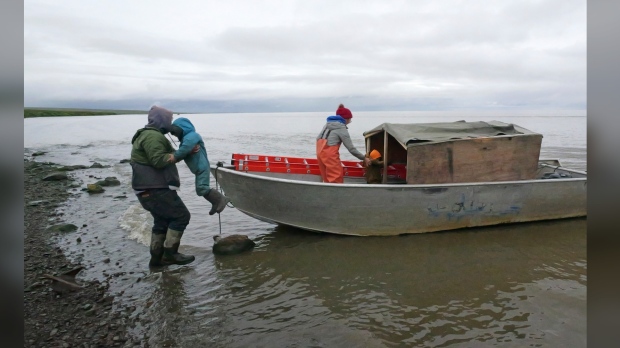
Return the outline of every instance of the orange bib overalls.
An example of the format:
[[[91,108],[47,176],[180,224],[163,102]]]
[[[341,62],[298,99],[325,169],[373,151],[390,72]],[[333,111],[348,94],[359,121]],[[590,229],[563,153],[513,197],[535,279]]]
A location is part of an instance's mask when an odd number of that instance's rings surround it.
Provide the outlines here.
[[[316,145],[316,152],[322,181],[328,183],[343,183],[343,169],[339,154],[339,150],[341,143],[333,146],[327,146],[327,137],[330,131],[325,129],[320,139],[317,140]]]

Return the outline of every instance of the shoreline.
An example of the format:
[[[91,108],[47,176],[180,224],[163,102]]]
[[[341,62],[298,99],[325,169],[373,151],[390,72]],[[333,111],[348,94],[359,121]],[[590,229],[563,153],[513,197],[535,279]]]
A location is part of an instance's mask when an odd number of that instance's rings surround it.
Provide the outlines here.
[[[78,272],[76,282],[82,287],[76,290],[69,287],[60,287],[46,276],[58,276],[65,272],[82,267],[79,263],[71,262],[56,243],[55,239],[70,232],[53,231],[47,228],[51,225],[63,224],[64,213],[57,209],[63,205],[72,194],[70,190],[79,187],[69,173],[66,179],[45,182],[43,178],[52,173],[59,172],[57,164],[24,159],[24,274],[23,283],[24,347],[39,347],[43,346],[64,347],[81,347],[140,346],[141,342],[131,340],[126,329],[130,314],[121,308],[114,308],[115,297],[108,292],[109,283],[96,281],[82,281]],[[80,243],[80,238],[76,235],[76,242]]]
[[[68,108],[34,108],[24,107],[24,118],[51,117],[59,117],[82,116],[105,116],[129,114],[148,114],[148,110],[144,111],[138,110],[123,110],[101,109],[90,109]]]

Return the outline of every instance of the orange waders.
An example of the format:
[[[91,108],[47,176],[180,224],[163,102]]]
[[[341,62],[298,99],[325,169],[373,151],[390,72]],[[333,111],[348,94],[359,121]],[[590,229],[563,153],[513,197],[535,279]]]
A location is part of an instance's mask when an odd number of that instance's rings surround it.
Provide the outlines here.
[[[322,181],[328,183],[343,183],[343,170],[339,154],[340,142],[338,145],[328,146],[326,139],[318,139],[316,145],[316,152],[321,175]]]

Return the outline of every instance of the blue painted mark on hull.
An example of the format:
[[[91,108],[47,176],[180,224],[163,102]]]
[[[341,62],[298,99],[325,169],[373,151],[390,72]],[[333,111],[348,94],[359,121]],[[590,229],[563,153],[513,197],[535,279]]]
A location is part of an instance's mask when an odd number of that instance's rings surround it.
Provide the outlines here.
[[[472,201],[465,203],[463,194],[461,201],[453,204],[452,206],[441,206],[437,205],[432,207],[427,207],[428,215],[433,218],[446,218],[449,220],[458,220],[465,217],[480,216],[485,216],[492,217],[496,216],[517,215],[519,214],[522,208],[520,205],[513,205],[506,208],[499,209],[492,204],[482,203]]]

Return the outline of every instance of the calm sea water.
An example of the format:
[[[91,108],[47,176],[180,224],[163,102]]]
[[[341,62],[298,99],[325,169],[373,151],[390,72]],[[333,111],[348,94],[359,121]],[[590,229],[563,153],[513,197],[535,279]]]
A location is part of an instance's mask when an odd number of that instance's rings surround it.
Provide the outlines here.
[[[207,215],[210,205],[193,191],[193,176],[182,162],[178,165],[182,180],[181,195],[193,216],[182,241],[181,251],[197,256],[193,265],[170,267],[161,272],[150,272],[147,266],[151,218],[140,206],[130,188],[131,168],[118,162],[129,157],[131,136],[146,123],[146,115],[24,119],[24,152],[48,151],[36,160],[89,165],[95,161],[111,167],[71,172],[83,186],[108,176],[116,176],[123,185],[108,188],[104,194],[90,196],[78,190],[61,210],[63,220],[83,227],[57,241],[71,257],[88,267],[81,277],[109,281],[118,308],[129,308],[132,320],[127,324],[132,334],[155,347],[475,347],[496,346],[586,347],[586,218],[511,225],[408,236],[366,238],[325,235],[271,225],[251,218],[229,207],[219,217]],[[269,114],[186,114],[204,138],[211,162],[229,162],[233,152],[275,154],[314,157],[314,140],[324,123],[326,113]],[[356,112],[349,129],[357,149],[364,149],[362,133],[384,122],[397,123],[494,120],[510,122],[543,134],[541,158],[559,158],[565,166],[586,171],[586,117],[512,116],[484,113]],[[247,235],[258,243],[253,252],[223,258],[212,254],[213,236],[220,233]],[[343,149],[342,158],[355,159]]]

